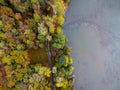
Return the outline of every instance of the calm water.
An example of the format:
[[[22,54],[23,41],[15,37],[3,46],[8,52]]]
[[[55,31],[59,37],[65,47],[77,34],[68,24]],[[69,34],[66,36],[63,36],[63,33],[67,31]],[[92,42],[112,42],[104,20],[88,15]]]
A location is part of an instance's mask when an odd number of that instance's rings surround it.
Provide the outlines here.
[[[120,0],[71,0],[71,2],[67,12],[66,13],[66,21],[64,27],[64,32],[67,36],[69,40],[69,44],[72,48],[73,52],[72,55],[74,59],[74,64],[73,64],[75,68],[74,74],[76,75],[76,79],[75,86],[76,90],[120,90]]]

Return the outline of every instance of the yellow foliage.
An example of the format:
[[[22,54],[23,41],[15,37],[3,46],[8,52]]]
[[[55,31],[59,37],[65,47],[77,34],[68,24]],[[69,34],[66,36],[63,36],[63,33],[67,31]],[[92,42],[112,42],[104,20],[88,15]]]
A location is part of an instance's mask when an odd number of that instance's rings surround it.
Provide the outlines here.
[[[23,74],[21,73],[17,73],[16,76],[18,81],[21,81],[23,77]]]
[[[58,16],[57,19],[59,25],[63,25],[64,23],[64,17],[62,16]]]
[[[72,66],[70,66],[70,70],[73,71],[74,69],[74,67]]]
[[[27,61],[29,59],[28,56],[28,52],[26,51],[12,51],[10,52],[11,58],[13,61],[14,59],[16,63],[23,64],[25,62],[23,61]]]
[[[39,83],[36,83],[35,81],[34,86],[34,90],[37,90],[39,86]]]
[[[10,57],[5,55],[2,59],[2,62],[5,63],[10,64],[11,62],[10,58],[8,58]]]
[[[0,49],[0,57],[3,57],[4,55],[4,50]]]
[[[45,85],[45,90],[51,90],[51,88],[46,86]]]
[[[51,68],[44,67],[40,67],[39,72],[39,74],[45,76],[50,77],[51,72],[50,69]]]
[[[61,27],[57,27],[56,31],[58,35],[59,34],[62,33],[62,28]]]
[[[65,11],[65,7],[63,1],[64,0],[53,0],[55,5],[55,8],[57,12],[57,15],[63,15]]]
[[[39,14],[38,13],[34,13],[34,18],[36,22],[39,22],[40,18]]]
[[[63,88],[67,88],[69,85],[67,80],[64,80],[63,83]]]
[[[0,37],[5,38],[5,34],[1,32],[0,33]]]
[[[69,59],[67,55],[65,56],[66,62],[67,63],[63,66],[67,66],[69,62]]]
[[[0,19],[0,26],[3,26],[3,23]]]
[[[65,78],[62,82],[58,82],[56,83],[56,87],[60,87],[67,88],[69,85],[68,80],[65,80]]]
[[[72,57],[69,57],[69,64],[72,64],[73,62],[73,61]]]
[[[60,82],[58,83],[56,83],[56,87],[61,87],[65,84],[61,82]]]
[[[56,33],[55,32],[55,28],[54,27],[50,27],[49,29],[49,33],[52,34]]]

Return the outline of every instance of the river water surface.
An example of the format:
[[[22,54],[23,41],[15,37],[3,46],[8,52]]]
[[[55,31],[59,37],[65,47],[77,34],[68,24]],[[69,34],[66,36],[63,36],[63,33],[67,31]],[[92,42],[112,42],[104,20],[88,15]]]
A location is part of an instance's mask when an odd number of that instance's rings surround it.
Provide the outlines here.
[[[69,40],[68,44],[71,46],[73,51],[72,54],[74,60],[73,64],[75,68],[74,73],[76,77],[75,86],[76,90],[120,90],[120,0],[71,0],[71,2],[68,9],[66,13],[66,20],[63,29]]]

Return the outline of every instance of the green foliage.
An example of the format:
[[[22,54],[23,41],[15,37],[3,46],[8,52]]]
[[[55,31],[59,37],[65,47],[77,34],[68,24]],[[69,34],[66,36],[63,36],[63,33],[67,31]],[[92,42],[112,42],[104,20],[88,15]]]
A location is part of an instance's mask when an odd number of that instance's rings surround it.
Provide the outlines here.
[[[22,44],[18,44],[16,48],[18,49],[16,50],[24,50],[25,48],[26,47]]]
[[[22,12],[24,12],[28,10],[30,6],[30,4],[28,0],[24,1],[20,0],[22,1],[17,0],[13,1],[15,0],[9,0],[12,5],[13,6],[14,6],[15,11]]]
[[[39,72],[39,68],[42,66],[40,64],[36,64],[35,68],[34,66],[35,72]]]
[[[14,33],[16,35],[20,34],[19,33],[19,31],[18,30],[14,28],[13,30],[12,28],[12,33]]]
[[[42,35],[38,35],[38,37],[37,37],[40,42],[43,43],[45,42],[45,37]]]
[[[57,58],[56,62],[57,61],[56,65],[59,67],[65,66],[66,67],[70,64],[72,64],[72,58],[70,56],[66,55],[61,55]]]
[[[28,40],[26,41],[27,45],[30,45],[32,43],[30,42],[32,41]]]
[[[31,0],[31,3],[37,3],[39,1],[37,0]]]
[[[6,46],[5,45],[5,41],[1,40],[3,41],[0,41],[0,47]]]
[[[0,4],[4,5],[8,5],[7,4],[4,0],[0,0]]]
[[[58,34],[53,36],[53,41],[52,48],[63,49],[66,43],[66,36],[62,34]]]
[[[66,75],[71,75],[73,73],[74,67],[70,65],[71,66],[67,66],[65,69],[64,67],[59,70]]]
[[[66,58],[66,56],[64,55],[62,55],[58,57],[57,60],[56,66],[58,67],[62,67],[63,66],[67,63]]]

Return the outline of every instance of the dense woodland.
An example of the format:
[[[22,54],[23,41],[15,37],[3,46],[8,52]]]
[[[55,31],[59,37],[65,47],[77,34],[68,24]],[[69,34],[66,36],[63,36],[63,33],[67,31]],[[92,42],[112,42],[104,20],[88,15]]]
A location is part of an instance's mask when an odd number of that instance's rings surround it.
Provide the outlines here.
[[[66,36],[64,35],[62,30],[62,26],[64,23],[65,16],[65,12],[70,1],[68,0],[0,0],[0,90],[72,90],[74,89],[73,84],[74,80],[73,75],[74,66],[73,68],[72,63],[73,61],[71,55],[70,57],[71,49],[67,44],[68,40]]]

